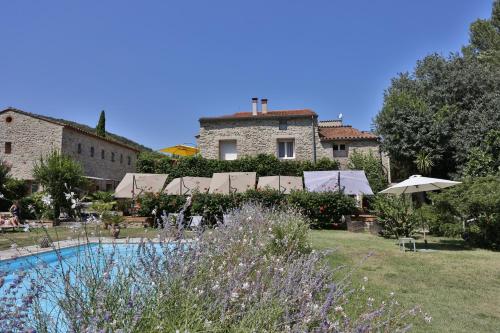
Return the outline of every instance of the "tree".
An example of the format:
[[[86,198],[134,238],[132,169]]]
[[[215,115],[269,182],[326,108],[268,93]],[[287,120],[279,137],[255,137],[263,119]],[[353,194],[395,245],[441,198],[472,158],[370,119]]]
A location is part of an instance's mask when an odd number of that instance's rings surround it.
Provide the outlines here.
[[[372,152],[365,154],[354,150],[349,157],[348,168],[355,170],[364,170],[372,190],[376,193],[386,188],[388,183],[387,176],[385,172],[382,164],[381,159],[373,155]]]
[[[67,199],[65,194],[85,184],[83,170],[81,165],[70,157],[55,151],[45,157],[41,157],[39,162],[35,164],[33,171],[34,178],[43,186],[45,192],[51,196],[55,221],[59,217],[61,208],[68,208],[72,205]]]
[[[432,54],[417,62],[414,72],[400,74],[392,80],[389,88],[385,91],[383,107],[374,120],[374,130],[382,137],[382,147],[389,155],[396,168],[400,171],[401,177],[405,177],[417,171],[430,161],[434,164],[429,171],[430,176],[443,177],[456,176],[468,161],[468,154],[472,149],[481,145],[490,131],[497,130],[500,122],[500,39],[500,0],[494,2],[492,18],[488,20],[479,20],[471,25],[470,36],[470,44],[462,49],[462,54],[457,53],[446,57],[436,54]]]
[[[430,154],[430,153],[421,152],[417,154],[415,161],[415,163],[417,168],[421,174],[426,175],[430,174],[433,166],[434,166],[434,163]]]
[[[1,160],[0,161],[0,194],[7,181],[10,177],[9,178],[10,167],[5,161]]]
[[[106,135],[105,122],[105,112],[103,109],[100,114],[99,120],[97,125],[96,128],[96,134],[102,137],[105,137]]]

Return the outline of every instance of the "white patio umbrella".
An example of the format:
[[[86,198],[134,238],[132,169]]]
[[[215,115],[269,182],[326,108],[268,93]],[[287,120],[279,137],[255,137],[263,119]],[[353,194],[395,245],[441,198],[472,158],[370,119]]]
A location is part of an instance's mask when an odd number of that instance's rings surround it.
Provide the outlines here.
[[[180,177],[172,180],[165,188],[164,193],[171,195],[190,195],[194,192],[204,193],[208,192],[210,186],[211,178],[207,177]]]
[[[407,179],[402,182],[395,184],[384,190],[378,193],[391,194],[407,194],[437,190],[439,190],[461,184],[461,182],[447,180],[443,179],[424,177],[420,175],[412,175]],[[426,234],[424,228],[424,241],[426,244]]]
[[[127,173],[117,187],[116,187],[114,195],[115,198],[131,198],[133,199],[145,193],[160,193],[163,189],[169,174],[156,174],[134,173]]]
[[[378,193],[404,194],[431,191],[435,190],[439,190],[460,184],[461,182],[447,180],[434,178],[424,177],[420,175],[413,175],[404,181],[391,186],[388,188]]]
[[[302,177],[284,176],[264,176],[258,178],[258,184],[257,189],[272,189],[277,190],[284,194],[290,194],[292,191],[303,190],[303,184]]]

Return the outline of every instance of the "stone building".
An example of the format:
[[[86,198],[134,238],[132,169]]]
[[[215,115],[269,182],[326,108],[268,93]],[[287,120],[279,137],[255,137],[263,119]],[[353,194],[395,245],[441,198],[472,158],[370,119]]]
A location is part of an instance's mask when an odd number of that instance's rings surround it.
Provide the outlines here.
[[[136,160],[140,149],[107,137],[103,138],[89,131],[65,121],[22,111],[17,109],[10,108],[0,111],[0,159],[11,165],[11,177],[25,180],[32,185],[32,190],[36,191],[37,186],[33,182],[32,170],[35,163],[42,157],[53,151],[57,151],[70,156],[81,163],[86,177],[92,181],[95,190],[113,190],[126,173],[136,171]]]
[[[290,110],[268,110],[267,99],[261,99],[261,111],[258,110],[258,99],[254,98],[252,102],[252,111],[214,117],[203,117],[199,119],[200,129],[197,139],[198,147],[202,156],[206,158],[228,160],[247,155],[255,155],[262,153],[274,155],[281,159],[309,160],[315,162],[321,158],[328,158],[338,160],[342,169],[346,169],[349,158],[349,154],[356,150],[365,153],[371,153],[380,158],[390,181],[390,169],[389,158],[380,149],[379,138],[371,132],[359,130],[343,124],[341,119],[335,120],[319,121],[316,113],[310,109]]]

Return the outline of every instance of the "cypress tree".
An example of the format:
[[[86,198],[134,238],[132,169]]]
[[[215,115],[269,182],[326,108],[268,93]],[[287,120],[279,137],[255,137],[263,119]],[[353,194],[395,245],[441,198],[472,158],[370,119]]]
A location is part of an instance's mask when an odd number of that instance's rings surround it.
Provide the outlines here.
[[[103,109],[100,114],[99,120],[97,125],[96,128],[96,134],[102,137],[104,137],[106,136],[105,123],[105,113]]]

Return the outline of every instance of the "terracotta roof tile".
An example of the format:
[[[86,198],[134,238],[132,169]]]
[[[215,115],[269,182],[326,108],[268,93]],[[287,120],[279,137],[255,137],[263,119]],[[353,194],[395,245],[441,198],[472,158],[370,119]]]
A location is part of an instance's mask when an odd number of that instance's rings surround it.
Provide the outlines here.
[[[307,117],[315,116],[316,118],[317,114],[315,112],[309,109],[301,109],[297,110],[281,110],[269,111],[265,114],[259,112],[256,116],[252,115],[252,112],[239,112],[232,114],[213,117],[203,117],[199,120],[207,120],[228,119],[240,119],[253,118],[257,119],[260,118],[283,117],[296,117],[309,116]]]
[[[374,134],[370,132],[361,131],[350,126],[344,126],[338,127],[319,127],[319,132],[320,140],[324,141],[333,140],[378,140],[378,137]]]

